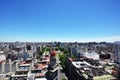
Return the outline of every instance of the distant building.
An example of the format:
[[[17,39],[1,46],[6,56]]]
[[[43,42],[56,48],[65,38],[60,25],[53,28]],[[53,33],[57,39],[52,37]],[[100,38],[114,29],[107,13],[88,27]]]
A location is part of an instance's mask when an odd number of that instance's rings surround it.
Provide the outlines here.
[[[6,57],[4,53],[2,52],[4,51],[0,51],[0,63],[5,61],[6,59]]]
[[[31,46],[29,45],[27,45],[27,49],[28,51],[31,50]]]
[[[31,46],[31,51],[34,52],[36,51],[36,46]]]
[[[99,54],[93,51],[92,52],[88,53],[90,52],[86,52],[84,55],[85,57],[97,60],[99,60],[100,57]]]
[[[120,44],[118,43],[115,44],[115,50],[114,48],[115,52],[114,57],[114,61],[119,64],[120,64]]]
[[[77,51],[75,47],[71,47],[71,56],[77,56]]]
[[[29,59],[29,54],[25,52],[25,54],[24,52],[22,56],[23,60],[27,60],[28,57]]]
[[[76,46],[72,46],[70,50],[71,52],[71,56],[81,57],[80,56],[80,51],[81,49],[80,48]]]
[[[73,56],[79,57],[83,57],[83,51],[84,49],[78,46],[74,46],[70,48],[70,54],[71,52],[70,56],[72,57]]]
[[[40,45],[38,45],[37,48],[37,52],[40,52],[42,50],[42,46]]]

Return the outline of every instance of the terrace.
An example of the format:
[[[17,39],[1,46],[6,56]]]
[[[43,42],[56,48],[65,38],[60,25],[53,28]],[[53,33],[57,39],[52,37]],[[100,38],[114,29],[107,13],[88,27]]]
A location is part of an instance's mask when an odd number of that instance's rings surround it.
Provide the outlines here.
[[[16,71],[15,74],[14,73],[11,77],[11,80],[17,80],[15,79],[19,80],[17,79],[22,80],[26,80],[27,79],[27,75],[28,71]]]
[[[15,72],[12,74],[11,79],[12,80],[26,80],[28,75],[27,75],[30,69],[31,64],[30,64],[32,60],[30,59],[29,59],[25,61],[20,61],[18,64],[18,66]]]
[[[18,66],[20,67],[16,70],[23,71],[28,71],[30,67],[30,64],[22,64]]]
[[[33,61],[33,66],[31,66],[31,69],[29,73],[28,74],[28,79],[33,80],[46,80],[46,74],[49,61],[49,56],[43,55],[45,56],[40,57],[40,59],[36,59],[38,60],[34,63]]]

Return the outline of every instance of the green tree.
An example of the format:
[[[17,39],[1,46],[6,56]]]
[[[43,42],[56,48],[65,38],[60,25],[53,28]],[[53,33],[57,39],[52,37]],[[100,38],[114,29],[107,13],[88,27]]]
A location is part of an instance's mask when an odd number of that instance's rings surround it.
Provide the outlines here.
[[[46,51],[46,47],[44,47],[43,49],[42,47],[42,52],[45,52]]]
[[[66,55],[64,54],[59,54],[59,56],[61,63],[60,63],[63,68],[65,68],[65,63]]]
[[[37,59],[38,59],[42,56],[43,52],[42,51],[38,51],[40,52],[37,52]]]
[[[46,51],[50,51],[50,47],[46,47]]]
[[[63,51],[64,54],[68,54],[69,52],[69,50],[64,48]]]
[[[64,51],[64,48],[60,47],[59,48],[60,51]]]
[[[78,57],[74,55],[73,56],[72,54],[72,58],[75,59]]]
[[[55,51],[58,51],[60,49],[57,47],[56,46]]]

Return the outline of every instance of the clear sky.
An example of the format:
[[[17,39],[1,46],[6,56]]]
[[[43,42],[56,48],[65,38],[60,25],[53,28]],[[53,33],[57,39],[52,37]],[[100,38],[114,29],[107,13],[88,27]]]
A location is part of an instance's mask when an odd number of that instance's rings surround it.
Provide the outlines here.
[[[120,40],[120,0],[0,0],[0,41],[65,41],[63,42],[70,41],[80,41],[84,42],[89,41],[116,41]]]

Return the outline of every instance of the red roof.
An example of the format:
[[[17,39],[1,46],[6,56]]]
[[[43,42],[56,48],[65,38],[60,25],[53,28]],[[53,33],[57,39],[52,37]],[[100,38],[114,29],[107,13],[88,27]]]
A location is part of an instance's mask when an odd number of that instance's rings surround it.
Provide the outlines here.
[[[56,51],[52,50],[54,51],[51,51],[51,56],[55,56],[56,55]]]

